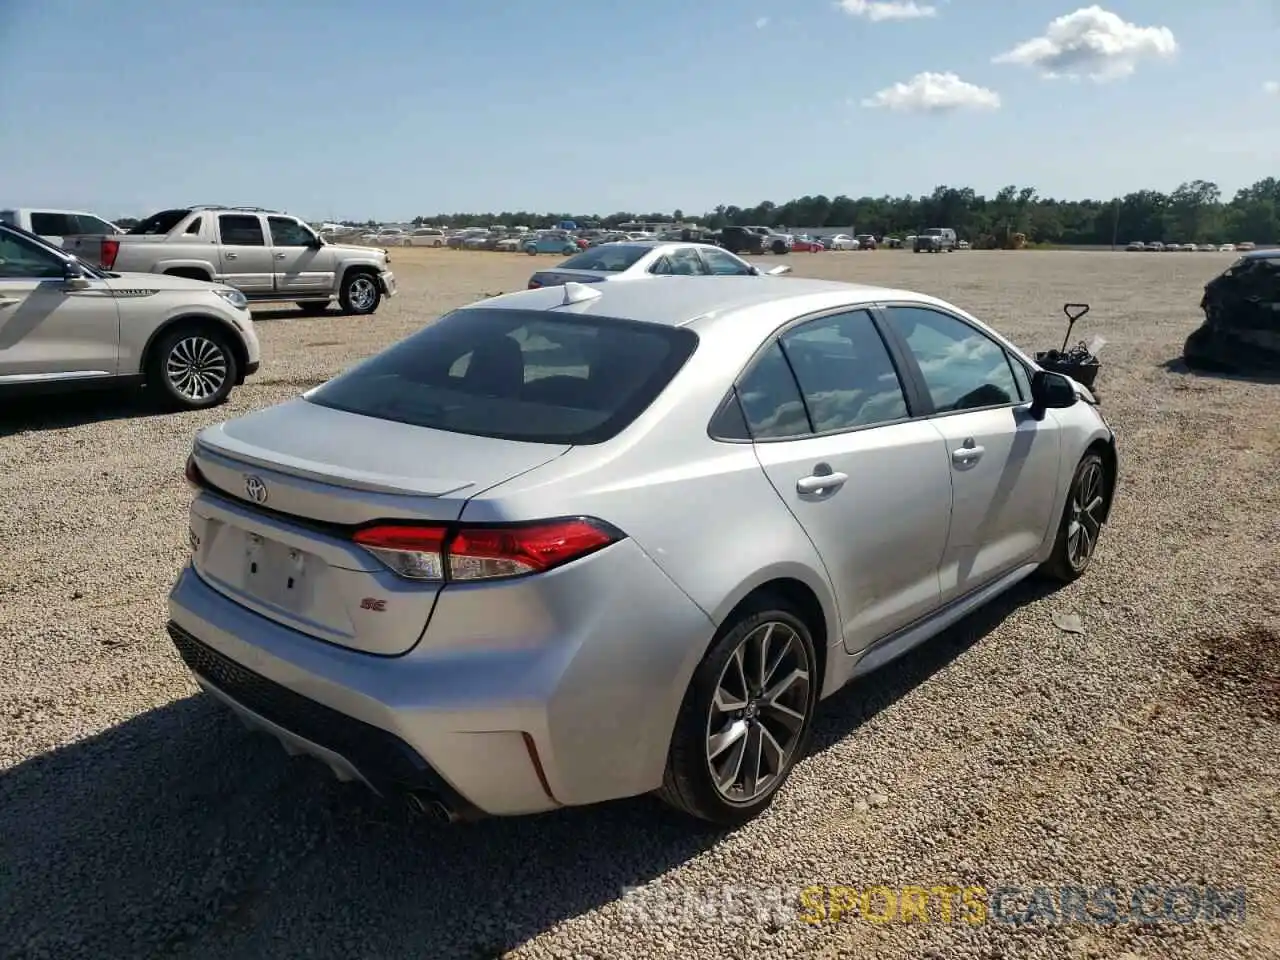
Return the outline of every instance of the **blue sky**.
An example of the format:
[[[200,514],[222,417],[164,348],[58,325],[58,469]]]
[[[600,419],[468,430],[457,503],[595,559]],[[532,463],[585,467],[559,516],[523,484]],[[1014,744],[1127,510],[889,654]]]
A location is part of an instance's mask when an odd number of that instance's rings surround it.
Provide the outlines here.
[[[908,0],[839,4],[831,0],[648,0],[644,2],[485,0],[0,0],[0,205],[58,205],[120,217],[191,202],[249,203],[284,208],[307,217],[396,219],[437,212],[531,209],[583,212],[705,210],[719,203],[746,205],[810,194],[921,194],[944,182],[992,192],[1005,183],[1036,186],[1042,194],[1079,199],[1210,178],[1227,192],[1280,170],[1280,96],[1263,85],[1280,79],[1280,4],[1273,0],[1220,0],[1216,3],[1106,0],[1118,32],[1123,63],[1081,57],[1072,24],[1000,64],[992,59],[1046,33],[1052,20],[1085,6],[1078,0],[932,0],[933,15],[874,19]],[[923,81],[892,94],[920,73],[955,74],[958,80]],[[932,110],[910,110],[922,89],[933,93]],[[888,106],[863,106],[883,89]],[[1051,68],[1078,76],[1042,77]]]

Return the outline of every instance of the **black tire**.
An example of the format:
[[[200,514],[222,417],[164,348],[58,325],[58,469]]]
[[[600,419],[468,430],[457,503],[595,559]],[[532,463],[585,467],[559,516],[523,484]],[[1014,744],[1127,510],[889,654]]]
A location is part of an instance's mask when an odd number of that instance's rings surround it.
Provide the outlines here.
[[[232,345],[231,335],[212,322],[200,323],[182,323],[167,331],[153,344],[146,366],[147,387],[164,407],[176,410],[199,410],[216,406],[224,402],[239,379],[239,363]],[[212,379],[219,378],[215,386]]]
[[[357,270],[348,273],[344,278],[340,292],[339,300],[343,313],[357,316],[374,314],[382,300],[382,290],[378,279],[373,273]]]
[[[1040,569],[1041,573],[1051,579],[1064,583],[1073,582],[1085,574],[1090,567],[1102,529],[1109,499],[1112,481],[1102,457],[1097,452],[1087,452],[1074,472],[1052,552]],[[1073,527],[1079,522],[1082,534],[1086,536],[1087,550],[1082,557],[1077,547],[1078,540],[1073,540]]]
[[[810,631],[803,619],[781,599],[764,596],[724,624],[695,672],[681,706],[673,732],[663,784],[657,795],[662,801],[688,815],[729,829],[747,822],[766,809],[786,781],[797,760],[803,757],[810,737],[818,690],[817,660]],[[785,731],[791,738],[783,761],[765,789],[743,801],[732,800],[716,785],[709,756],[710,729],[714,715],[729,716],[713,706],[717,689],[737,650],[752,640],[767,623],[787,628],[779,634],[787,639],[784,657],[808,675],[803,689],[788,687],[789,703],[803,706],[803,717],[795,731]],[[733,722],[761,728],[766,717],[774,718],[768,729],[775,729],[777,715],[759,709],[749,692],[744,692],[744,701],[753,712],[749,719],[739,710]],[[744,753],[753,742],[761,745],[760,732],[741,735]]]
[[[316,315],[324,313],[329,309],[330,303],[327,301],[305,301],[297,302],[296,305],[304,314],[311,315]]]

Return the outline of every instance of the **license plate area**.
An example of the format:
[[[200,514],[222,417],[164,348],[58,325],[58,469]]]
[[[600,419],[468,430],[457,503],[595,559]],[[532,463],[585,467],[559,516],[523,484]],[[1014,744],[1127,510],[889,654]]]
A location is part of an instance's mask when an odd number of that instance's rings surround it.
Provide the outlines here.
[[[247,594],[260,601],[293,613],[301,613],[312,605],[315,567],[319,559],[305,551],[249,531],[241,531],[240,588]]]

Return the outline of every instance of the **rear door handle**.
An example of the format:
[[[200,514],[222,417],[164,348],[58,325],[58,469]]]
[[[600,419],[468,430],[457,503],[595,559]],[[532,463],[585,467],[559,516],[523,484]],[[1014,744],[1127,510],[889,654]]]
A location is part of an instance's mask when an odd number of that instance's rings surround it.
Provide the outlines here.
[[[974,445],[972,446],[964,446],[953,451],[952,458],[956,464],[965,465],[977,462],[985,451],[985,447]]]
[[[816,474],[800,478],[796,483],[796,490],[802,494],[812,494],[834,492],[844,485],[849,478],[847,474],[839,472],[833,472],[822,474]]]

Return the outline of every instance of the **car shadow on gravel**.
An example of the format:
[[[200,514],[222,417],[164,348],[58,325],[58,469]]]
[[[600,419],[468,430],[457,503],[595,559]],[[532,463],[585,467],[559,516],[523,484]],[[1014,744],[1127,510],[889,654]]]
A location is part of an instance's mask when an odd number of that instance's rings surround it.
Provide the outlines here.
[[[133,419],[170,414],[141,389],[105,389],[89,390],[57,395],[24,397],[5,402],[0,413],[0,438],[25,432],[67,428],[121,419]]]
[[[1165,361],[1161,366],[1168,372],[1203,379],[1223,380],[1272,385],[1280,383],[1280,373],[1241,373],[1225,369],[1221,370],[1189,365],[1181,355]]]
[[[287,758],[274,741],[249,732],[207,696],[196,695],[150,711],[103,733],[20,764],[0,776],[0,879],[8,888],[0,899],[0,929],[6,930],[6,958],[175,956],[221,958],[269,956],[495,958],[566,920],[618,899],[626,887],[653,879],[709,849],[724,833],[690,824],[648,797],[520,819],[495,819],[467,826],[439,827],[352,786],[339,785],[313,760]],[[1040,584],[1024,584],[951,630],[823,704],[813,749],[826,748],[908,693],[988,633],[1013,610],[1048,593]]]
[[[1031,577],[971,614],[946,631],[871,674],[854,681],[823,703],[816,718],[810,752],[820,752],[855,732],[858,728],[907,695],[991,633],[1011,614],[1022,607],[1047,597],[1060,588],[1058,583],[1039,577]]]

